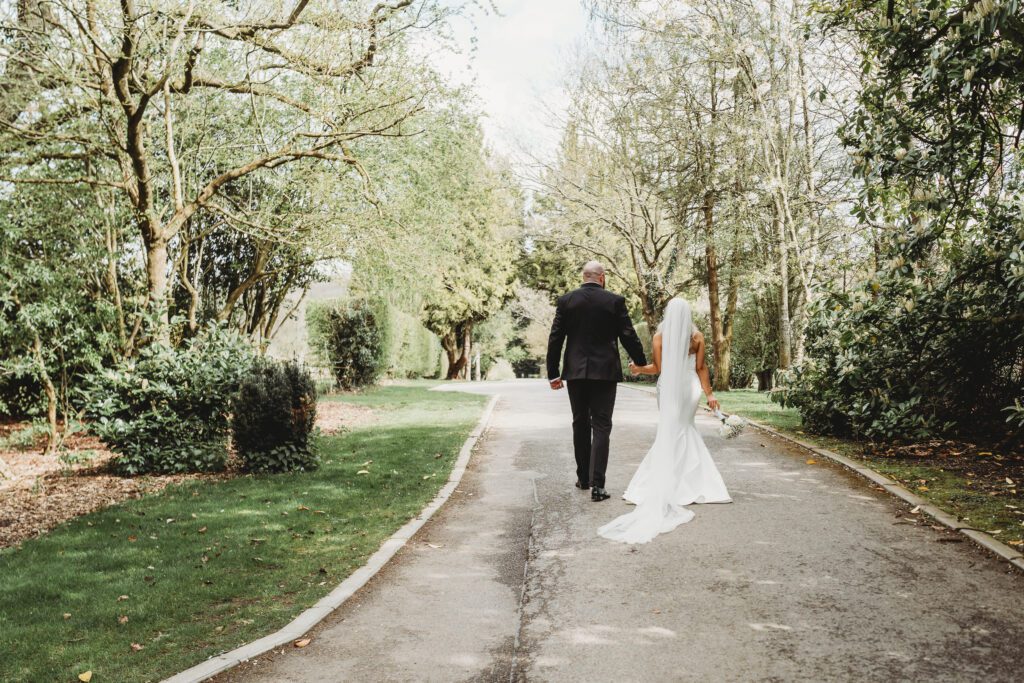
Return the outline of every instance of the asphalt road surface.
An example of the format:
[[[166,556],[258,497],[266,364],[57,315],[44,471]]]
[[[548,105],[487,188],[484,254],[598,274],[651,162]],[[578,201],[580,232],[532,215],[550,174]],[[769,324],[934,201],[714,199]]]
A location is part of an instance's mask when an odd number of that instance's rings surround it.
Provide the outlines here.
[[[967,542],[910,514],[906,506],[835,465],[807,462],[807,453],[751,429],[732,441],[719,438],[714,420],[698,414],[698,424],[734,498],[733,504],[693,506],[697,518],[645,546],[624,546],[597,537],[596,528],[629,508],[618,497],[655,436],[656,406],[653,396],[625,387],[619,388],[608,480],[613,499],[597,504],[575,489],[568,398],[540,380],[460,385],[459,389],[502,395],[487,431],[452,501],[364,589],[314,631],[310,646],[268,654],[217,679],[223,681],[313,682],[378,681],[1024,681],[1024,578]]]

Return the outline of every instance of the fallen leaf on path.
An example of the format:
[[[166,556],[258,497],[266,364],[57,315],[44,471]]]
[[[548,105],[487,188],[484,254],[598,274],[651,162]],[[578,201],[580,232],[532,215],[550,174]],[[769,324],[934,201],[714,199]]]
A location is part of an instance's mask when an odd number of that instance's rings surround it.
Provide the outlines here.
[[[1008,544],[1012,546],[1020,546],[1024,545],[1024,540],[1010,540],[1012,541],[1007,541]]]
[[[918,514],[920,510],[920,506],[916,506],[910,511],[911,513],[912,514]]]
[[[136,643],[131,643],[130,647],[132,651],[138,652],[145,648],[144,647],[144,646],[140,644]]]
[[[118,619],[118,623],[123,625],[124,624],[128,623],[129,619],[130,618],[126,615],[120,615]]]
[[[294,642],[294,646],[297,648],[303,648],[310,644],[311,640],[310,638],[304,638]]]
[[[441,545],[431,544],[433,543],[427,543],[428,546],[434,549],[438,549],[442,547]]]
[[[927,486],[921,485],[917,487],[917,490],[924,491],[928,491],[929,489]]]
[[[1007,484],[1008,485],[1012,486],[1015,485],[1013,480],[1011,478],[1007,477],[1005,480]]]
[[[806,462],[806,464],[811,465],[815,464],[818,462],[814,459],[808,459]]]
[[[86,671],[79,674],[78,679],[84,683],[89,683],[92,678],[92,671]]]

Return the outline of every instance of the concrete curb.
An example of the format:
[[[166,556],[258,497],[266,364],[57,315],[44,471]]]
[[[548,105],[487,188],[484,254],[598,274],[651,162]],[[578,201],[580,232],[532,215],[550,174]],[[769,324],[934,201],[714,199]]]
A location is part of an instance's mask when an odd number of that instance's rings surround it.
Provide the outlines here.
[[[388,562],[445,503],[458,486],[466,470],[473,448],[487,428],[495,406],[500,397],[496,395],[487,404],[479,421],[462,446],[447,482],[437,495],[421,512],[392,535],[368,560],[366,564],[352,574],[327,595],[278,631],[245,645],[207,660],[198,665],[165,679],[163,683],[199,683],[273,649],[291,644],[342,605],[375,576]]]
[[[773,428],[745,417],[744,418],[749,424],[762,431],[799,446],[819,456],[840,464],[881,487],[890,494],[917,508],[942,525],[965,536],[977,545],[1019,569],[1024,570],[1024,554],[999,541],[989,534],[962,524],[958,519],[913,493],[893,480],[852,459],[778,431]],[[623,386],[650,394],[656,391],[652,388],[623,384]]]

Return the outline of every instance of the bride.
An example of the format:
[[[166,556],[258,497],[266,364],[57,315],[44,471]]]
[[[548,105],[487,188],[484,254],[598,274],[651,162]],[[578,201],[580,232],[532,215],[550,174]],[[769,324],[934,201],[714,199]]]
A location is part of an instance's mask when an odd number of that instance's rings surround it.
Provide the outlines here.
[[[690,304],[679,298],[669,301],[664,320],[653,339],[654,364],[641,367],[630,364],[633,374],[660,374],[658,385],[658,428],[654,443],[640,465],[623,496],[628,501],[636,504],[636,508],[601,527],[597,532],[607,539],[628,543],[644,543],[694,518],[694,513],[683,506],[693,503],[725,503],[731,500],[723,481],[694,423],[702,386],[712,409],[719,406],[712,393],[708,369],[704,361],[705,342],[702,334],[693,327]]]

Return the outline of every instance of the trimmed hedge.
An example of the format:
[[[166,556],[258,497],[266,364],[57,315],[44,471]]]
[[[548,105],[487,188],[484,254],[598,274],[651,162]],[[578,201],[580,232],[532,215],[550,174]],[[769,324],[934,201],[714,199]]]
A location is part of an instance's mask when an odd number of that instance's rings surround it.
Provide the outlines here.
[[[234,445],[245,470],[256,472],[308,471],[319,467],[319,460],[312,437],[314,433],[316,417],[316,393],[314,381],[308,370],[294,361],[281,362],[265,359],[256,359],[242,379],[233,408],[232,430]]]

